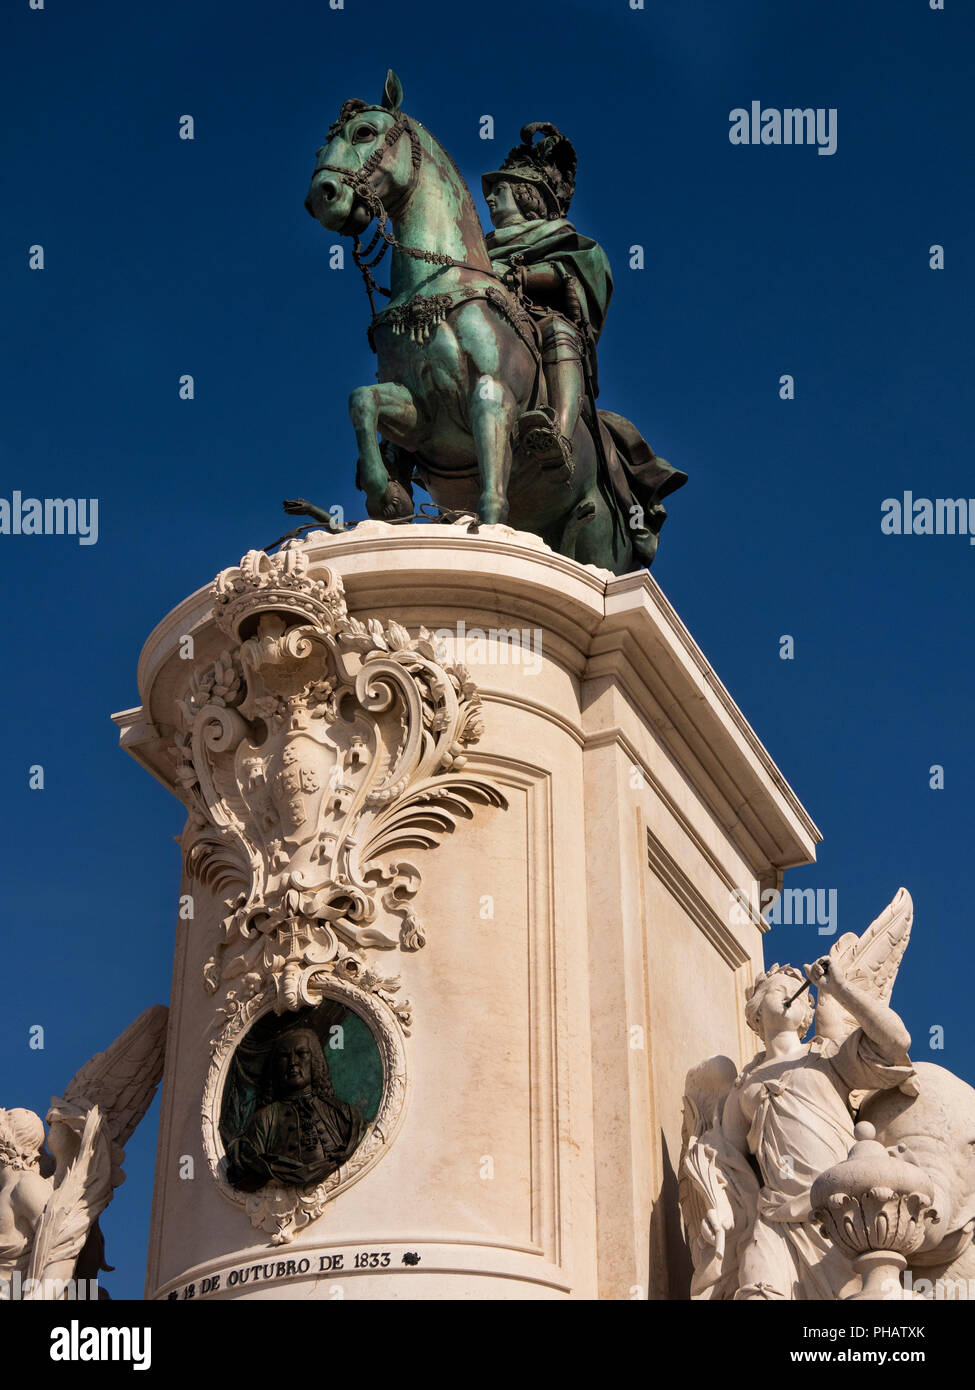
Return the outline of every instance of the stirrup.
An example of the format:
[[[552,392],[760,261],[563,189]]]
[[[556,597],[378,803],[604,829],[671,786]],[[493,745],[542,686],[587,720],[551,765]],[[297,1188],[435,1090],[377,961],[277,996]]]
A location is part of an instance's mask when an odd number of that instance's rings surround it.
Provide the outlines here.
[[[525,455],[544,469],[563,469],[568,479],[574,473],[572,442],[560,433],[555,426],[554,419],[547,410],[538,410],[525,413],[519,421],[519,444]]]

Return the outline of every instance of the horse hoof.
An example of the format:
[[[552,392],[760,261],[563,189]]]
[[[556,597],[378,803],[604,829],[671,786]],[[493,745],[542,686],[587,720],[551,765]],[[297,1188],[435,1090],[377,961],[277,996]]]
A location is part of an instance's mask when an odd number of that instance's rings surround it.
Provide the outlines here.
[[[508,517],[508,506],[504,504],[499,504],[493,500],[488,504],[479,505],[475,519],[478,525],[482,526],[495,525],[506,525]]]
[[[407,492],[398,482],[390,480],[381,498],[375,503],[367,499],[366,509],[370,518],[389,522],[411,517],[414,511],[412,500]]]

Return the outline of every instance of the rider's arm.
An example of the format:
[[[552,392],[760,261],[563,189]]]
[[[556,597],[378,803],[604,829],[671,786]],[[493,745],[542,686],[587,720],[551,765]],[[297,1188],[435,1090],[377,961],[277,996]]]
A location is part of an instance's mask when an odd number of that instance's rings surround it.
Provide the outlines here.
[[[556,267],[543,261],[535,265],[527,266],[520,262],[519,258],[515,257],[505,275],[506,279],[521,292],[531,297],[538,296],[549,297],[558,295],[562,279]]]
[[[529,267],[525,267],[523,284],[526,292],[530,295],[539,294],[548,296],[557,294],[561,285],[561,278],[553,266],[543,263]]]

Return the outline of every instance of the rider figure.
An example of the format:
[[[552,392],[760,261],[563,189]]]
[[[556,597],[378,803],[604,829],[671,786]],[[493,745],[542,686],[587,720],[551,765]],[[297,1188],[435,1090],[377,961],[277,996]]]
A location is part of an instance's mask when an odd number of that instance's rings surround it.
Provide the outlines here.
[[[609,261],[599,244],[579,234],[565,218],[575,187],[576,154],[569,140],[550,124],[536,122],[521,130],[522,144],[511,151],[499,170],[484,174],[482,184],[494,230],[485,240],[493,263],[514,291],[527,300],[541,331],[542,361],[549,406],[524,413],[519,422],[520,446],[544,467],[563,467],[571,473],[573,436],[589,380],[594,397],[597,393],[595,350],[613,288]],[[536,145],[531,142],[538,131],[545,137]]]

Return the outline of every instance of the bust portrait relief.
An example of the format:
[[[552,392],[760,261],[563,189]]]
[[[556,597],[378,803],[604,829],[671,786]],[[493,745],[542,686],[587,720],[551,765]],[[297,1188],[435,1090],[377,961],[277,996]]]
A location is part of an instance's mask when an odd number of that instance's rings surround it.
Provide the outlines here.
[[[272,1015],[258,1021],[236,1049],[225,1087],[220,1127],[226,1153],[226,1177],[231,1186],[242,1192],[255,1192],[269,1184],[295,1188],[318,1185],[345,1163],[356,1150],[377,1110],[382,1086],[382,1065],[374,1039],[362,1019],[335,1001],[327,1001],[316,1008],[282,1018]]]

